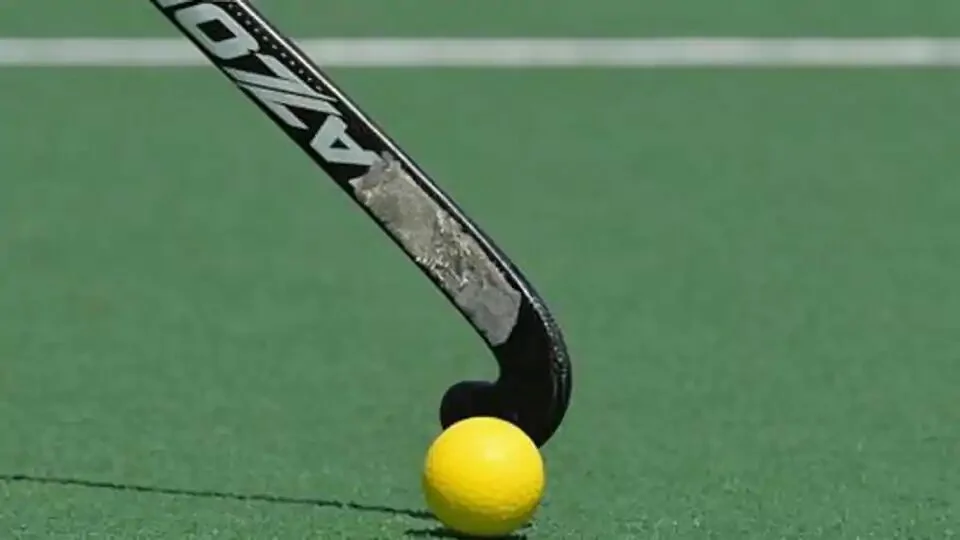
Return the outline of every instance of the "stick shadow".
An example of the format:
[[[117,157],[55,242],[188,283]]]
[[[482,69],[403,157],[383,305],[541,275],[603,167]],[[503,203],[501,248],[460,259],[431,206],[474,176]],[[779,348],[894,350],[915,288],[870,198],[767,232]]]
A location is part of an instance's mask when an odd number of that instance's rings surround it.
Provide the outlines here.
[[[196,490],[121,483],[96,481],[64,477],[52,477],[23,474],[0,474],[0,482],[13,483],[25,483],[66,486],[176,496],[181,496],[246,502],[250,501],[277,504],[339,509],[362,512],[386,514],[435,521],[434,515],[426,511],[365,504],[349,501],[290,497],[268,494],[250,494],[208,490]]]

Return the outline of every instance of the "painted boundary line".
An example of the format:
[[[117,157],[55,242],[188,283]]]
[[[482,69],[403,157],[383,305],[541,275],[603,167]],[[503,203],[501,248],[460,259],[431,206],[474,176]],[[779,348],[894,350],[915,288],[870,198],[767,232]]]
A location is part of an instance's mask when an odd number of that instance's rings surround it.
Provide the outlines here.
[[[745,67],[768,68],[813,67],[858,68],[881,67],[960,67],[960,38],[715,38],[690,38],[582,39],[481,38],[473,39],[306,39],[297,41],[305,52],[323,66],[336,67],[590,67],[613,68],[714,67]],[[0,66],[55,67],[81,66],[126,67],[162,66],[178,67],[205,66],[206,62],[192,45],[183,39],[31,38],[0,38]]]

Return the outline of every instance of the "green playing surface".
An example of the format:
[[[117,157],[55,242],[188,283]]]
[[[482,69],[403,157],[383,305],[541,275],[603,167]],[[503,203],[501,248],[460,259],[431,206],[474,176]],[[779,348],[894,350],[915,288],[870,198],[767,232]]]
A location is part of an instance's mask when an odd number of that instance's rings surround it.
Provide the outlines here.
[[[957,243],[960,77],[949,70],[798,71],[692,70],[339,70],[336,78],[482,224],[538,286],[564,327],[575,361],[575,395],[568,419],[545,451],[550,487],[529,539],[949,539],[960,535],[960,250]],[[0,539],[377,539],[443,537],[424,510],[418,479],[424,451],[436,433],[438,396],[454,380],[493,376],[492,363],[476,335],[368,219],[212,69],[22,69],[0,69],[0,368]],[[736,1],[727,13],[700,2],[678,2],[670,9],[599,1],[595,29],[569,1],[541,24],[545,1],[518,8],[517,19],[497,20],[495,11],[434,1],[390,12],[386,2],[334,2],[331,14],[306,2],[263,2],[281,25],[305,35],[604,35],[631,35],[630,17],[657,16],[640,24],[637,34],[946,34],[956,2],[876,3],[870,19],[821,1],[783,15],[757,1]],[[67,11],[38,23],[41,7],[54,12],[63,2],[31,0],[0,16],[0,35],[174,35],[146,2],[131,2],[110,18]],[[370,5],[389,10],[365,27]]]

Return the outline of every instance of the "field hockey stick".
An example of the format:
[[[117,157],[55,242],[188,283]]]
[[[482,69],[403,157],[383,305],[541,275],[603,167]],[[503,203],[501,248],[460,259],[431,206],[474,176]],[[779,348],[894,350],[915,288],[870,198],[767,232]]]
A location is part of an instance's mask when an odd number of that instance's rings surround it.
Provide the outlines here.
[[[380,226],[451,302],[486,343],[500,367],[497,382],[461,381],[445,391],[440,408],[440,422],[445,428],[458,420],[475,416],[496,416],[517,424],[541,447],[552,437],[565,416],[571,395],[571,365],[561,331],[539,295],[516,267],[471,219],[289,39],[284,36],[246,0],[150,0],[204,55],[288,135],[320,167]]]

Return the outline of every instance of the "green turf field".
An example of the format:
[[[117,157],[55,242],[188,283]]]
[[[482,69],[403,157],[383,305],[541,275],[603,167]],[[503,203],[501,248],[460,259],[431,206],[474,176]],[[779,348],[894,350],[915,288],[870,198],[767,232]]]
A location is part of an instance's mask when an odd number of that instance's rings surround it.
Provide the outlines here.
[[[546,450],[549,492],[528,539],[941,540],[960,537],[960,249],[957,245],[960,75],[948,69],[883,70],[337,70],[336,78],[477,219],[527,273],[558,316],[575,359],[575,393],[568,419]],[[0,69],[0,126],[0,539],[388,539],[444,537],[422,503],[418,479],[424,452],[437,431],[436,410],[442,390],[458,379],[492,376],[492,364],[479,340],[433,287],[333,185],[211,69]],[[882,2],[850,1],[844,10],[818,0],[776,16],[778,2],[736,1],[728,11],[690,0],[661,8],[603,0],[595,28],[567,1],[541,23],[542,1],[527,1],[509,21],[492,9],[431,1],[415,16],[385,2],[333,2],[330,14],[303,1],[261,0],[270,14],[300,35],[949,35],[960,12],[955,1]],[[173,36],[147,2],[130,2],[107,18],[67,10],[48,20],[37,16],[54,0],[31,0],[0,16],[0,36]],[[385,9],[366,27],[370,5]]]

